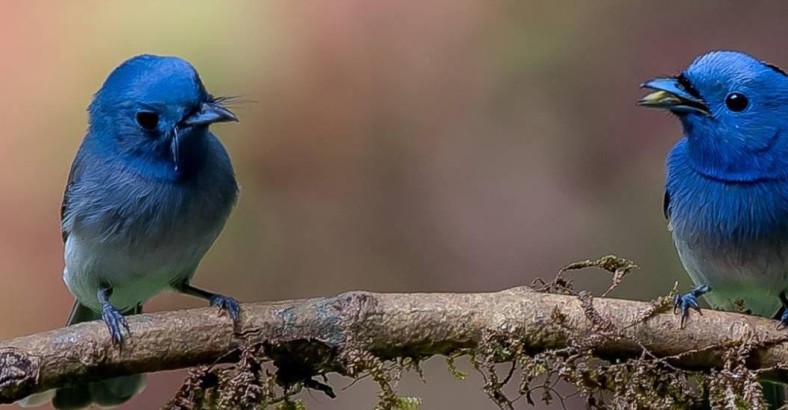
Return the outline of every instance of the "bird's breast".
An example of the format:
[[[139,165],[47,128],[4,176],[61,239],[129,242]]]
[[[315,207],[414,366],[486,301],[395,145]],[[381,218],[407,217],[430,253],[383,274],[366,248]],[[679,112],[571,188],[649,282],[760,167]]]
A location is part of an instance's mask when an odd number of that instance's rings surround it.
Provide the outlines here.
[[[759,315],[772,316],[780,306],[778,294],[788,286],[788,182],[777,180],[769,180],[749,182],[726,182],[702,176],[675,159],[668,163],[667,188],[670,200],[668,205],[669,225],[682,263],[696,284],[709,284],[713,289],[706,299],[716,307],[732,309],[738,299],[744,302],[744,307]]]
[[[95,292],[100,282],[113,286],[112,301],[120,308],[143,301],[169,285],[175,279],[193,273],[202,257],[220,233],[236,200],[237,187],[229,161],[224,161],[218,166],[213,166],[193,178],[177,181],[161,180],[146,178],[123,167],[108,168],[101,172],[95,170],[82,178],[69,189],[68,207],[63,220],[63,227],[67,233],[64,276],[70,290],[84,304],[95,307]]]

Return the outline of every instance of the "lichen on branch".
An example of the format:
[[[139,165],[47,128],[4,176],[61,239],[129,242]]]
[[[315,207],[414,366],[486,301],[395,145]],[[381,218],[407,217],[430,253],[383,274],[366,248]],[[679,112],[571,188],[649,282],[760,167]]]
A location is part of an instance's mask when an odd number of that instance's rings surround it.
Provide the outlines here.
[[[752,409],[763,405],[757,379],[788,382],[786,334],[775,329],[774,321],[735,313],[711,311],[689,317],[686,329],[679,329],[670,295],[648,302],[593,297],[589,292],[574,290],[563,269],[552,281],[491,293],[446,293],[390,294],[351,292],[334,297],[292,301],[244,304],[242,319],[236,328],[214,309],[204,308],[129,317],[132,336],[121,350],[112,345],[101,322],[92,322],[0,342],[0,403],[7,403],[46,389],[129,374],[185,368],[194,368],[167,408],[247,408],[271,406],[286,409],[301,408],[295,394],[306,388],[334,395],[324,376],[333,372],[356,379],[369,377],[380,385],[379,408],[416,408],[421,399],[398,396],[395,386],[402,371],[420,371],[420,363],[436,354],[448,357],[450,370],[457,378],[462,376],[452,363],[466,355],[486,381],[482,388],[502,409],[512,408],[517,399],[529,402],[563,400],[554,387],[560,381],[572,383],[591,407],[642,405],[661,408],[702,402],[705,397],[715,403],[740,404]],[[569,268],[595,266],[612,272],[611,291],[635,266],[629,261],[610,256],[594,261],[587,261]],[[503,386],[517,382],[516,397],[506,397]],[[508,370],[499,374],[503,362]]]

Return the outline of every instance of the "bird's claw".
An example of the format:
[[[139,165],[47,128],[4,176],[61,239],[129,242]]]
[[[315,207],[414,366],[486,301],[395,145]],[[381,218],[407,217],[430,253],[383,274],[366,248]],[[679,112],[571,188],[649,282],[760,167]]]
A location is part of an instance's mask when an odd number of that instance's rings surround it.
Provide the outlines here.
[[[776,329],[779,330],[785,329],[788,325],[788,310],[784,310],[782,314],[780,319],[780,323],[777,325]]]
[[[699,315],[703,315],[698,303],[697,298],[702,295],[709,292],[712,289],[707,285],[703,284],[698,286],[691,291],[682,295],[676,295],[674,303],[674,314],[681,314],[680,324],[680,328],[684,328],[684,326],[686,319],[689,315],[689,310],[690,308],[698,312]]]
[[[216,294],[210,297],[209,302],[211,306],[217,306],[222,310],[227,312],[234,323],[238,322],[240,310],[240,305],[238,301],[231,297]]]
[[[780,318],[780,322],[777,326],[777,330],[781,330],[788,327],[788,298],[786,298],[785,291],[779,293],[779,297],[783,306],[783,311]]]
[[[112,339],[113,344],[118,345],[122,345],[123,341],[123,330],[125,329],[126,332],[130,337],[131,333],[127,321],[121,312],[108,303],[105,303],[102,307],[102,318],[106,325]]]

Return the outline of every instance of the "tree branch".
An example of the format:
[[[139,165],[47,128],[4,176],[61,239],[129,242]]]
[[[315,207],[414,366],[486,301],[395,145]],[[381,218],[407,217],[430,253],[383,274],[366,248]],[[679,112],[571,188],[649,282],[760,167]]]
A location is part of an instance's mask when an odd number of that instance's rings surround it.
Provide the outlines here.
[[[121,350],[113,346],[102,322],[91,322],[0,342],[0,403],[9,403],[33,393],[68,384],[137,373],[167,370],[236,361],[244,344],[266,345],[266,354],[280,365],[286,363],[314,374],[330,372],[348,373],[340,353],[349,347],[360,348],[383,360],[401,357],[422,358],[477,348],[487,333],[508,334],[519,338],[527,352],[566,348],[572,337],[603,335],[588,342],[594,355],[604,359],[639,357],[646,350],[676,367],[686,369],[722,369],[731,346],[746,339],[757,342],[748,354],[746,364],[749,369],[767,369],[762,375],[773,380],[788,381],[787,375],[780,365],[788,362],[788,347],[780,343],[786,340],[785,333],[775,330],[775,321],[739,314],[705,310],[703,316],[692,314],[685,329],[679,329],[678,318],[654,303],[611,299],[593,299],[583,292],[578,296],[541,293],[523,287],[492,293],[466,294],[383,294],[363,292],[349,292],[336,297],[282,302],[244,304],[241,323],[234,331],[228,318],[208,308],[140,315],[128,318],[132,334]]]

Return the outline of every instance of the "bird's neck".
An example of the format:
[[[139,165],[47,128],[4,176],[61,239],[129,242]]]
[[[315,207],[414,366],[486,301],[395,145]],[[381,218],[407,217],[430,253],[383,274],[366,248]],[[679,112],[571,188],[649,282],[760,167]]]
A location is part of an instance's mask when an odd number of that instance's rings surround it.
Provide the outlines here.
[[[698,172],[709,178],[730,182],[753,182],[771,180],[788,180],[788,155],[777,155],[783,151],[781,145],[788,147],[777,130],[770,130],[767,138],[758,138],[758,143],[753,143],[754,137],[747,135],[739,135],[734,132],[725,133],[725,137],[709,132],[685,127],[687,134],[687,153],[692,167]]]
[[[171,155],[169,158],[175,176],[179,179],[184,179],[192,177],[204,167],[208,153],[207,134],[207,129],[195,130],[180,136],[179,150],[176,164]]]

